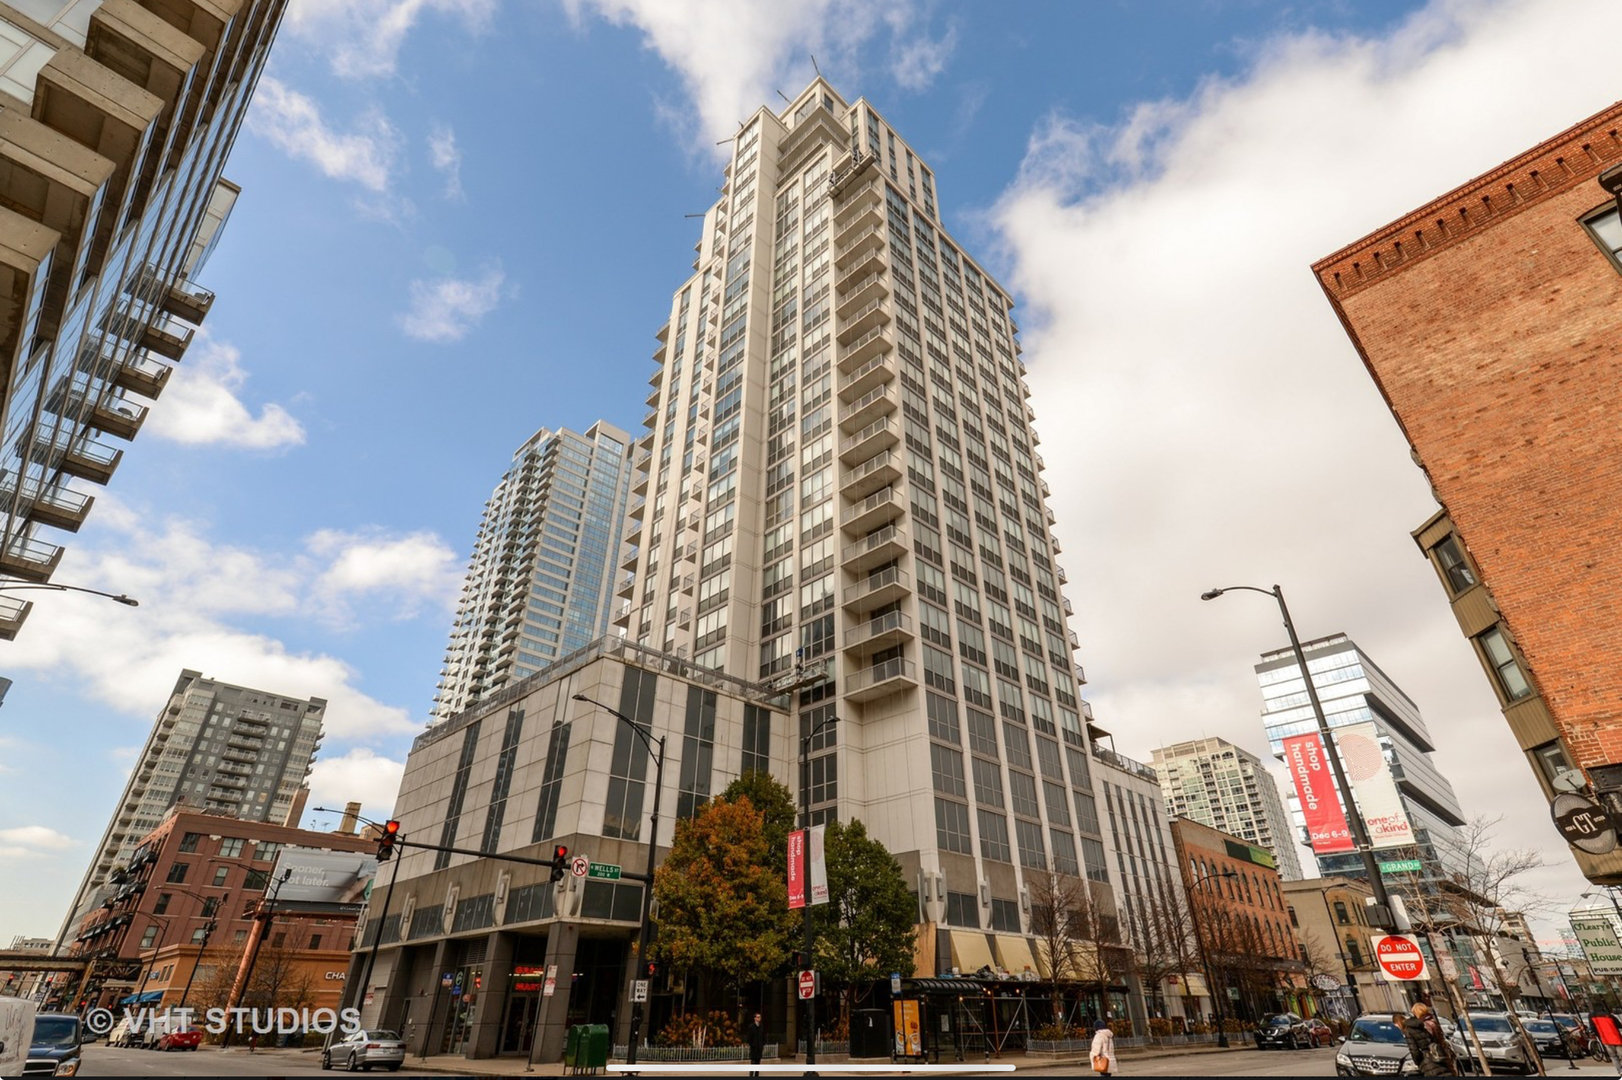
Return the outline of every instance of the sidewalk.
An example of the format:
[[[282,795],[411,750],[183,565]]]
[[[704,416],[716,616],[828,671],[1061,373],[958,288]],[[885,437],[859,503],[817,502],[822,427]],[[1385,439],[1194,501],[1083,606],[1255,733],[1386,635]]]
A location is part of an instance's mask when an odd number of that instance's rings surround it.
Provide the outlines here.
[[[423,1061],[413,1056],[407,1056],[404,1071],[470,1075],[507,1076],[563,1076],[566,1071],[561,1063],[536,1064],[531,1071],[526,1068],[527,1064],[522,1058],[496,1058],[471,1060],[451,1055],[434,1055]],[[1071,1067],[1080,1072],[1090,1072],[1090,1060],[1084,1055],[1052,1057],[1031,1057],[1021,1053],[1012,1053],[990,1058],[994,1062],[1014,1065],[1016,1070]],[[1211,1047],[1188,1047],[1142,1050],[1120,1050],[1117,1055],[1123,1062],[1175,1057],[1230,1053],[1250,1049],[1247,1045],[1226,1049]],[[705,1073],[706,1062],[693,1062],[691,1070],[696,1074]],[[843,1063],[849,1060],[842,1055],[822,1062],[826,1064]],[[767,1064],[789,1064],[798,1059],[771,1059]],[[943,1056],[940,1064],[959,1064]],[[960,1063],[972,1067],[975,1062],[970,1058]],[[875,1059],[872,1064],[883,1064]]]

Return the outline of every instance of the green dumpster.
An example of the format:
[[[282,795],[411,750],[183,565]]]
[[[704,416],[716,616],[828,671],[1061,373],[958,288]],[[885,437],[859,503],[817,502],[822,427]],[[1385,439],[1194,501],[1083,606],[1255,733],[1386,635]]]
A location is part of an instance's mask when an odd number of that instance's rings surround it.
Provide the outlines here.
[[[609,1027],[603,1024],[594,1024],[582,1028],[586,1032],[585,1043],[582,1049],[585,1067],[594,1070],[607,1067],[611,1047]]]
[[[583,1025],[574,1025],[567,1029],[563,1060],[565,1066],[571,1068],[577,1068],[584,1066],[585,1035],[587,1028]]]

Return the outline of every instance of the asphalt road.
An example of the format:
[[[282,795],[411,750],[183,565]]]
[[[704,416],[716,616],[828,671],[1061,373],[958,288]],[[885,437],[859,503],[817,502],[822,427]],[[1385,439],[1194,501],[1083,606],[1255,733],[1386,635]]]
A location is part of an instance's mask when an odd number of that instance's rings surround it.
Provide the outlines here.
[[[238,1049],[222,1050],[206,1047],[193,1051],[164,1052],[134,1049],[116,1049],[97,1044],[86,1046],[80,1076],[238,1076],[261,1077],[310,1074],[325,1075],[319,1068],[319,1053],[251,1053]],[[412,1073],[406,1069],[392,1074],[376,1068],[371,1075],[384,1076],[441,1076],[445,1074]]]

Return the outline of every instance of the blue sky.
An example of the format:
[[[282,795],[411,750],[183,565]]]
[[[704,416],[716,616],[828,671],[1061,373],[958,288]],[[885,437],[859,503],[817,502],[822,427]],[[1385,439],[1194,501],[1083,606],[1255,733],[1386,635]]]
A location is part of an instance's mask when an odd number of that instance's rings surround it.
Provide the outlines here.
[[[368,814],[387,813],[407,746],[429,709],[458,584],[482,504],[517,444],[541,426],[640,425],[656,331],[680,280],[721,173],[717,146],[751,110],[802,89],[816,61],[849,98],[866,95],[933,165],[947,227],[1016,291],[1049,473],[1093,704],[1121,751],[1144,758],[1161,740],[1211,732],[1263,750],[1252,662],[1279,639],[1268,612],[1194,600],[1210,584],[1284,582],[1308,635],[1347,630],[1413,695],[1451,751],[1440,758],[1472,813],[1503,805],[1484,794],[1503,784],[1519,794],[1505,842],[1547,843],[1542,806],[1431,574],[1405,535],[1433,509],[1401,438],[1310,277],[1307,264],[1613,101],[1602,71],[1566,70],[1558,80],[1524,60],[1583,22],[1602,41],[1622,33],[1615,4],[1202,2],[958,5],[900,0],[769,5],[733,0],[296,0],[226,174],[246,189],[202,282],[220,295],[194,348],[62,564],[57,580],[135,594],[139,610],[46,593],[0,670],[17,681],[0,713],[0,857],[11,871],[0,876],[0,934],[53,934],[152,720],[183,665],[223,680],[332,699],[314,801],[364,798]],[[1575,896],[1581,881],[1560,853],[1548,887]]]

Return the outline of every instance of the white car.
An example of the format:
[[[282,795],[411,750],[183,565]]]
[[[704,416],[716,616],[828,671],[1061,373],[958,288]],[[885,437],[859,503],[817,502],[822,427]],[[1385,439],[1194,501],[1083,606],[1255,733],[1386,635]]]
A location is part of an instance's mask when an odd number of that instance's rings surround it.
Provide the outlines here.
[[[322,1050],[321,1069],[332,1069],[338,1064],[350,1071],[368,1071],[375,1066],[396,1072],[402,1067],[405,1055],[405,1044],[397,1033],[391,1030],[376,1029],[359,1031],[331,1043]]]

